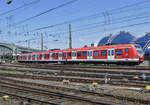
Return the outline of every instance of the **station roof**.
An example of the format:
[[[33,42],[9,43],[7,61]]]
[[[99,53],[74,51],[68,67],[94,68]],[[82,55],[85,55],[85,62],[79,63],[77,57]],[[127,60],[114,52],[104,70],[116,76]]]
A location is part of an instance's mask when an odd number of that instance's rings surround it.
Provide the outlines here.
[[[4,43],[0,43],[0,55],[17,55],[23,53],[35,52],[39,51],[39,50],[28,48],[19,46],[12,44]]]
[[[104,45],[109,43],[109,40],[111,36],[110,34],[109,36],[107,36],[103,38],[99,41],[98,46]]]
[[[135,40],[135,37],[128,32],[122,31],[118,34],[113,36],[111,40],[111,43],[120,44],[126,44],[131,43],[134,38]]]
[[[137,38],[128,32],[122,31],[118,34],[114,35],[110,35],[103,38],[99,41],[98,46],[100,46],[106,44],[124,44],[133,43],[138,44],[142,47],[144,52],[146,53],[144,54],[150,54],[150,33],[146,33],[146,35],[139,38]]]

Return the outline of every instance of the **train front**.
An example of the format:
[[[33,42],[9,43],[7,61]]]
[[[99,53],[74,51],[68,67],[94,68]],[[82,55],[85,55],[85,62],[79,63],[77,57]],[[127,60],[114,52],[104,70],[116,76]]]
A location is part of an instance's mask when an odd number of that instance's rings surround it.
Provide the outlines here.
[[[143,62],[144,60],[144,54],[143,50],[140,45],[136,44],[135,45],[137,52],[137,56],[139,59],[139,63]]]

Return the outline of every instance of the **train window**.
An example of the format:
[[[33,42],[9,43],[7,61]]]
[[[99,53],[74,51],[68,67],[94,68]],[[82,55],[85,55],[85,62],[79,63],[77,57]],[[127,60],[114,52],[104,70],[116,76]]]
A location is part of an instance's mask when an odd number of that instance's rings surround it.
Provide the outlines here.
[[[114,55],[114,50],[112,50],[112,55]]]
[[[125,52],[128,53],[128,48],[125,48]]]
[[[69,52],[68,55],[68,57],[71,57],[71,52]]]
[[[66,57],[66,53],[63,53],[63,57]]]
[[[75,57],[76,56],[76,52],[72,52],[72,56]]]
[[[104,51],[101,51],[101,55],[104,56],[106,56],[106,50],[102,50]]]
[[[99,56],[99,51],[94,51],[94,56]]]
[[[108,56],[110,56],[110,50],[108,50]]]
[[[136,48],[141,48],[140,45],[136,44],[134,44]]]
[[[122,50],[120,49],[121,50],[116,50],[116,55],[122,55]]]
[[[80,57],[81,56],[81,52],[77,52],[77,56]]]
[[[32,55],[32,58],[35,59],[35,55]]]
[[[44,54],[44,58],[48,58],[49,56],[49,54]]]
[[[85,50],[83,53],[82,51],[82,56],[87,56],[87,52]]]

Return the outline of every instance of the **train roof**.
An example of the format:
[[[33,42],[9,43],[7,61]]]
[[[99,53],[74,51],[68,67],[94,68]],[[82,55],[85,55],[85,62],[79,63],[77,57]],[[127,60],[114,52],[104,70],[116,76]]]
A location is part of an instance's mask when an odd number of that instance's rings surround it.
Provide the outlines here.
[[[39,52],[27,53],[21,54],[21,56],[28,55],[41,54],[48,54],[52,52],[54,53],[61,52],[66,52],[67,50],[67,52],[79,50],[83,51],[86,50],[97,49],[98,48],[105,49],[110,48],[123,47],[133,47],[133,44],[120,44],[116,45],[108,45],[96,47],[85,47],[81,48],[69,49],[60,50],[50,51],[43,51]]]

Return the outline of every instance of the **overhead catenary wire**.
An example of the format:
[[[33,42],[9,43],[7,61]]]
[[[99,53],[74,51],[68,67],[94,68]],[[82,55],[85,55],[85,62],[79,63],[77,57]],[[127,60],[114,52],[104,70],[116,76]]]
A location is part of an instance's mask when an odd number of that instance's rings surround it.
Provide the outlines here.
[[[28,18],[13,24],[12,26],[17,26],[15,25],[21,24],[28,21],[38,17],[42,15],[46,14],[54,10],[61,8],[65,6],[73,3],[79,0],[71,0],[71,1],[64,3],[55,7],[49,9],[43,12],[37,14]]]
[[[96,14],[95,14],[83,17],[76,19],[71,20],[60,23],[55,24],[43,27],[38,28],[31,30],[27,31],[30,32],[32,32],[40,30],[54,27],[66,24],[74,22],[78,22],[84,20],[85,21],[87,19],[95,18],[95,16],[99,17],[103,17],[103,14],[102,13],[98,13]],[[137,7],[137,5],[141,5],[146,3],[150,1],[145,0],[147,1],[138,2],[133,4],[131,4],[121,7],[117,8],[107,11],[109,13],[114,11],[113,15],[114,13],[123,13],[123,11],[122,11],[121,10],[122,9],[124,9],[135,6]],[[28,18],[23,21],[22,22],[29,21],[27,20],[30,19],[29,20],[33,18],[32,17],[34,18],[33,16],[29,18]],[[147,7],[144,7],[140,8],[140,10],[143,8],[149,8]],[[21,21],[17,23],[16,26],[17,24],[21,24],[21,23]],[[13,25],[10,26],[16,25],[14,23]],[[21,32],[24,33],[26,32]],[[71,0],[70,2],[72,2]],[[117,11],[119,12],[117,12],[115,11]],[[121,11],[122,12],[120,12],[119,11]],[[125,13],[125,10],[124,11]]]
[[[113,21],[109,24],[106,24],[105,21],[98,22],[93,24],[91,24],[95,26],[85,25],[87,26],[91,26],[86,28],[81,28],[75,29],[71,32],[85,31],[86,30],[98,28],[101,26],[107,26],[111,25],[125,22],[134,21],[141,19],[149,18],[150,16],[150,15],[141,16],[143,15],[141,14],[146,14],[146,12],[144,12],[139,14],[133,15],[131,15],[122,17],[116,18],[110,21]],[[67,32],[68,31],[64,32],[67,33]],[[124,20],[121,20],[122,19]],[[115,21],[117,22],[114,22]]]
[[[15,11],[21,9],[30,5],[38,3],[40,0],[37,0],[33,1],[29,3],[22,5],[14,9],[1,13],[0,12],[0,16],[6,15]]]
[[[70,21],[66,21],[59,23],[55,24],[42,27],[31,30],[29,31],[32,32],[44,29],[51,28],[62,25],[69,24],[70,23],[84,21],[92,18],[99,17],[97,18],[103,17],[103,13],[105,12],[101,12],[99,13],[98,13],[91,15],[86,16],[75,19],[69,20]],[[106,11],[110,13],[114,11],[119,11],[117,12],[115,12],[112,14],[123,13],[123,11],[119,12],[120,10],[120,9],[124,9],[130,7],[144,4],[150,2],[146,0],[146,1],[139,2],[129,5],[114,9]],[[141,7],[144,8],[150,8],[148,7]]]
[[[141,25],[150,24],[150,21],[146,21],[148,22],[142,22],[135,24],[126,25],[118,27],[115,27],[108,30],[114,30],[122,28],[125,28],[137,26]],[[62,32],[53,34],[51,35],[64,34],[68,33],[69,32]],[[102,30],[101,31],[93,32],[92,33],[92,34],[101,32],[105,32]],[[41,38],[33,38],[31,39],[28,40],[34,40],[39,39]],[[20,42],[24,42],[26,40],[24,40],[15,42],[16,43]],[[52,37],[50,36],[46,35],[48,36],[45,37]],[[78,31],[73,31],[76,32]]]
[[[145,2],[144,1],[144,3],[145,3]],[[135,6],[135,5],[134,4],[134,6]],[[136,26],[136,25],[135,24],[135,26]],[[130,27],[131,27],[131,26],[130,25]],[[45,29],[45,28],[44,27],[44,29]],[[40,28],[40,30],[41,30],[41,29]],[[75,32],[76,32],[76,31],[75,30]]]

